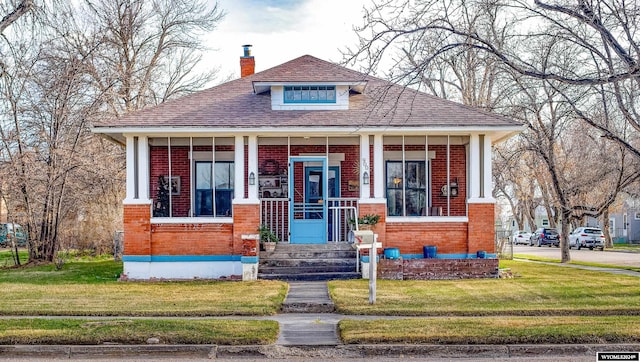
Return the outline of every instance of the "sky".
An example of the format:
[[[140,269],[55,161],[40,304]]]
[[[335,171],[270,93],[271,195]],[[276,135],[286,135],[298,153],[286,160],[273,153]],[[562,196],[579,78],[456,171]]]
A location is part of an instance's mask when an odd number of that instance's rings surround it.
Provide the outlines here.
[[[220,67],[220,76],[224,78],[231,74],[233,79],[239,77],[239,59],[243,52],[242,45],[251,44],[257,72],[270,68],[303,55],[311,55],[329,61],[340,61],[342,57],[340,51],[357,43],[357,37],[353,30],[354,25],[361,25],[363,21],[362,7],[369,4],[370,0],[218,0],[219,7],[224,9],[227,14],[218,27],[206,38],[206,45],[212,49],[206,56],[207,65]]]

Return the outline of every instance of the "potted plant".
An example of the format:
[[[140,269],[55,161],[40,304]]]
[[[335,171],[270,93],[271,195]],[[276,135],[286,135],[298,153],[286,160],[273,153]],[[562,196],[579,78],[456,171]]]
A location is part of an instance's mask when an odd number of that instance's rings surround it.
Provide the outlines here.
[[[366,214],[361,217],[357,219],[358,227],[359,230],[370,230],[378,223],[380,219],[380,215],[376,214]],[[349,221],[353,224],[354,220],[353,219]]]
[[[258,229],[260,237],[260,241],[263,246],[264,250],[268,252],[272,252],[275,250],[276,244],[280,241],[276,234],[272,232],[270,228],[266,225],[261,225]]]

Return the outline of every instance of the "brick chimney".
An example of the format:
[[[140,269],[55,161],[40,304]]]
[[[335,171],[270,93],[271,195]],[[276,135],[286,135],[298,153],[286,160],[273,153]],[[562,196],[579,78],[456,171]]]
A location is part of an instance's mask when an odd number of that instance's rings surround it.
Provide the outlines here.
[[[242,46],[244,50],[244,55],[240,58],[241,78],[254,74],[255,70],[255,60],[253,56],[251,56],[251,49],[252,45],[246,45]]]

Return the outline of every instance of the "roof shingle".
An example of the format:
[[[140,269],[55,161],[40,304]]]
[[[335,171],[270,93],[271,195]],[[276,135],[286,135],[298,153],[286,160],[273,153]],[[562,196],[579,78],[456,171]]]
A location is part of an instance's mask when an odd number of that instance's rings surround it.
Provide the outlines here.
[[[172,127],[251,128],[267,126],[278,127],[299,127],[320,126],[343,127],[470,127],[510,127],[522,125],[516,121],[400,86],[311,56],[306,55],[244,78],[238,79],[139,111],[127,114],[119,118],[104,120],[94,125],[98,129],[102,128],[143,127]],[[366,91],[362,94],[351,93],[348,110],[271,110],[270,93],[255,94],[253,90],[253,82],[358,82],[367,81]]]

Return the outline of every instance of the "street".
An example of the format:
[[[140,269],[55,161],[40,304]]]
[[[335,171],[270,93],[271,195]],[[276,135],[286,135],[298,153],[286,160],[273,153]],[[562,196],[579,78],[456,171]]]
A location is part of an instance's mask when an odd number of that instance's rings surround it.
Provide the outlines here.
[[[580,250],[572,249],[570,251],[571,260],[575,261],[606,264],[612,265],[640,267],[640,254],[618,251],[606,251],[583,249]],[[513,251],[514,255],[521,254],[532,255],[546,258],[557,259],[561,259],[560,248],[544,246],[540,247],[517,245],[513,245]]]

